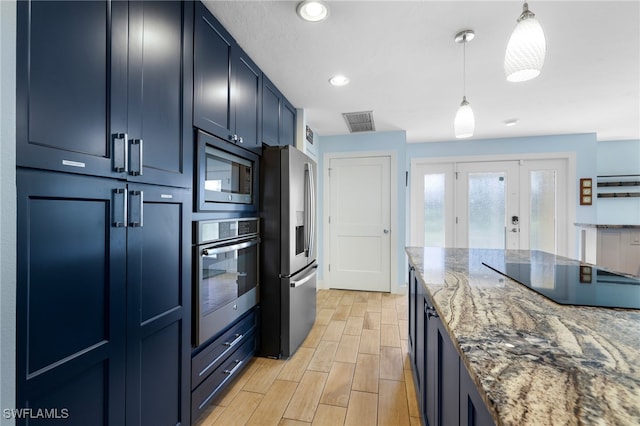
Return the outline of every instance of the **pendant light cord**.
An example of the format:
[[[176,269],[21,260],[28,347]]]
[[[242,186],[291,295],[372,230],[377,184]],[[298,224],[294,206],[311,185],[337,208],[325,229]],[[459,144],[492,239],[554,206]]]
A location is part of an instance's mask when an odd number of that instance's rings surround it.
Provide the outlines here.
[[[467,43],[466,36],[465,34],[463,41],[463,98],[466,98],[466,45]]]

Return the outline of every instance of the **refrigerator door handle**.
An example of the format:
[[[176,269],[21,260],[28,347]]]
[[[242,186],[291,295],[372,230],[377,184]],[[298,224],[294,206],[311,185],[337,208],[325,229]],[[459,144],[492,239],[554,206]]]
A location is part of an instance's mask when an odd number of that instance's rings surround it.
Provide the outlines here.
[[[308,282],[314,277],[316,276],[317,272],[315,269],[314,271],[300,280],[296,281],[291,281],[290,283],[290,287],[293,288],[301,286]]]
[[[315,254],[314,249],[315,249],[316,229],[316,203],[315,182],[313,166],[311,163],[309,166],[310,188],[310,214],[311,222],[310,231],[309,254],[309,258],[315,258]]]
[[[308,257],[310,256],[311,223],[310,214],[311,210],[310,206],[311,202],[311,167],[310,163],[306,162],[304,165],[304,170],[305,176],[304,181],[305,185],[304,192],[304,222],[305,227],[304,244],[305,255]]]
[[[305,172],[309,175],[306,180],[305,197],[305,216],[307,232],[305,237],[306,251],[307,258],[315,258],[314,248],[315,242],[315,224],[316,218],[315,207],[316,203],[315,198],[315,183],[313,175],[313,167],[311,163],[307,162],[305,165]]]

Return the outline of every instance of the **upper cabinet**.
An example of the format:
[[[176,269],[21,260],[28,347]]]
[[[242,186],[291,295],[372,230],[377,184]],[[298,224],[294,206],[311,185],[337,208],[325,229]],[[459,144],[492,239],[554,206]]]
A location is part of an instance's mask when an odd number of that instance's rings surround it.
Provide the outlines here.
[[[194,107],[193,120],[194,126],[230,142],[235,143],[247,149],[259,151],[261,147],[260,128],[261,117],[260,98],[262,79],[262,73],[252,60],[242,50],[231,36],[206,8],[202,3],[197,3],[194,34]]]
[[[263,76],[262,107],[262,142],[270,146],[281,145],[295,145],[295,140],[296,111],[293,106],[281,93],[266,76]]]
[[[17,143],[17,165],[59,171],[125,179],[133,181],[187,187],[191,185],[192,162],[191,131],[182,123],[191,121],[190,108],[182,108],[191,105],[190,59],[193,5],[177,1],[137,2],[51,1],[51,2],[18,2]]]

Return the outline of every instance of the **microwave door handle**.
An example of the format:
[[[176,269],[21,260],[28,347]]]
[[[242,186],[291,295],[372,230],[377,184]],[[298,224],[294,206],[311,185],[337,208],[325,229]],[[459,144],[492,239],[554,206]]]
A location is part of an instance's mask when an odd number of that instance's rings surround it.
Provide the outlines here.
[[[257,245],[260,241],[256,239],[256,240],[247,241],[245,242],[232,245],[223,246],[203,249],[201,253],[202,256],[209,256],[225,252],[242,249]]]

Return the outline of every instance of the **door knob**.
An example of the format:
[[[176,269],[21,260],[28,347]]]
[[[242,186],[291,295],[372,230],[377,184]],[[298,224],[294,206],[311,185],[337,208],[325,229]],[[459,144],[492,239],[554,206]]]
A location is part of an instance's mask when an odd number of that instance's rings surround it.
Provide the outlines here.
[[[383,230],[384,234],[389,234],[390,230],[389,232],[389,229],[385,229]]]

